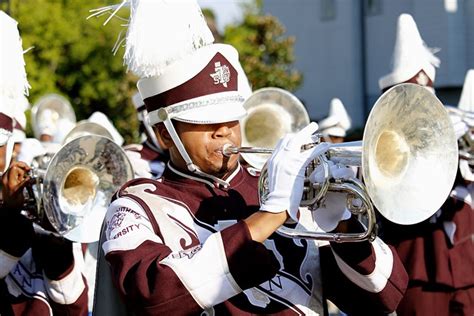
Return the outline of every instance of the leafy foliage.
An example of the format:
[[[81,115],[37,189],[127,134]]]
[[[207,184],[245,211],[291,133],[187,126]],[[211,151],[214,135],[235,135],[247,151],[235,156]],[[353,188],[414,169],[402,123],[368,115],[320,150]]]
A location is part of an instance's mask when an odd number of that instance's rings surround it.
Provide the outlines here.
[[[226,27],[223,37],[223,41],[232,45],[239,51],[241,62],[254,91],[255,90],[264,87],[279,87],[291,91],[293,91],[299,87],[302,82],[302,75],[291,66],[294,61],[293,45],[295,40],[294,37],[284,36],[285,30],[284,26],[280,23],[276,17],[269,15],[262,15],[262,0],[256,0],[245,7],[245,15],[242,23],[238,25],[231,25]]]
[[[0,9],[9,8],[9,14],[18,21],[24,49],[33,48],[25,54],[25,58],[29,82],[32,87],[30,91],[30,102],[34,103],[38,98],[48,93],[58,93],[69,99],[75,110],[78,120],[87,118],[96,110],[107,114],[128,143],[138,141],[139,135],[138,122],[130,99],[135,90],[136,78],[127,73],[122,61],[123,51],[119,50],[115,57],[111,51],[119,35],[124,29],[121,19],[113,19],[105,26],[101,25],[107,17],[86,19],[89,14],[89,9],[102,7],[119,1],[113,0],[9,0],[9,6],[5,3],[0,3]],[[244,21],[239,25],[231,25],[226,28],[222,41],[233,45],[239,50],[243,66],[254,89],[271,86],[278,87],[292,91],[302,83],[302,75],[292,68],[294,38],[284,36],[285,29],[274,16],[261,16],[262,4],[260,0],[256,0],[246,7]],[[212,12],[204,12],[212,18]]]
[[[18,21],[24,49],[32,48],[25,55],[28,77],[31,87],[29,100],[33,103],[41,96],[48,93],[59,93],[69,99],[75,110],[78,119],[85,119],[97,110],[106,113],[126,140],[130,142],[138,139],[138,122],[130,98],[136,78],[126,74],[120,51],[115,57],[111,51],[119,33],[124,29],[119,19],[112,19],[106,27],[102,26],[105,18],[86,20],[90,9],[108,5],[102,0],[90,0],[86,2],[81,0],[10,0],[10,15]]]

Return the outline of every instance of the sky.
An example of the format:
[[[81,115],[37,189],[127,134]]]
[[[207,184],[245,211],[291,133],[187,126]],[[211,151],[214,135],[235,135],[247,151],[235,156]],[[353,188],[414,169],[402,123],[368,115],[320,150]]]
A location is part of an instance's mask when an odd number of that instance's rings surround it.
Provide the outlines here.
[[[216,15],[217,19],[217,24],[219,31],[223,31],[226,24],[234,22],[239,20],[242,14],[240,7],[242,3],[248,2],[248,0],[198,0],[198,2],[202,8],[209,8],[213,10]]]

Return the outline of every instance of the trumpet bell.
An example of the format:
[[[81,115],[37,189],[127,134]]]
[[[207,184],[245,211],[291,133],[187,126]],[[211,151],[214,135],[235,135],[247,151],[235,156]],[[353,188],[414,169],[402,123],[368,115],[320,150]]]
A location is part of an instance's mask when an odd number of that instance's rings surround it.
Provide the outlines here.
[[[261,147],[274,148],[281,137],[289,133],[297,132],[308,124],[310,120],[304,105],[294,95],[287,91],[279,88],[270,87],[257,90],[244,102],[244,107],[247,111],[247,116],[241,121],[242,137],[242,146],[247,147]],[[251,165],[260,170],[269,158],[269,154],[241,153],[242,157]]]
[[[124,183],[133,178],[133,169],[127,157],[122,148],[106,137],[94,135],[86,135],[74,139],[62,147],[50,161],[43,180],[43,192],[49,192],[43,195],[42,200],[45,214],[49,221],[59,234],[72,241],[87,243],[98,241],[100,233],[100,228],[103,221],[108,204],[115,191]]]
[[[448,114],[442,103],[431,92],[414,84],[402,84],[394,87],[383,94],[377,101],[370,114],[364,131],[362,155],[362,170],[367,190],[373,203],[382,215],[392,222],[405,225],[414,224],[427,219],[442,206],[450,192],[456,176],[458,161],[458,149],[456,137]]]
[[[113,137],[107,129],[96,123],[91,122],[87,121],[81,121],[67,134],[63,142],[63,144],[69,143],[72,140],[79,137],[89,135],[96,135],[106,137],[113,141]]]

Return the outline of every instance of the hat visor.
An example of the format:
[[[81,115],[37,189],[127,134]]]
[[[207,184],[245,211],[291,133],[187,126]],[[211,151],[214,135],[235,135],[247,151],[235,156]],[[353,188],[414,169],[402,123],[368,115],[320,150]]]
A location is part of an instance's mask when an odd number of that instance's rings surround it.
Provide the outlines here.
[[[200,108],[193,109],[179,114],[173,117],[175,120],[187,123],[196,124],[215,124],[241,120],[247,113],[242,102],[232,102],[223,104],[219,103],[210,105]]]

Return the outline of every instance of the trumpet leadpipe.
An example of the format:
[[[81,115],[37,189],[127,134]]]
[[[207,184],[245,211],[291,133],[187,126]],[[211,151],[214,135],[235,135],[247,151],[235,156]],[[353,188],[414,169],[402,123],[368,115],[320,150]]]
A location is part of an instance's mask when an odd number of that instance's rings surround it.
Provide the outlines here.
[[[356,141],[354,142],[349,142],[337,144],[331,144],[326,154],[329,160],[331,160],[335,163],[338,163],[349,166],[361,166],[361,161],[362,141]],[[241,153],[252,154],[273,154],[274,149],[258,147],[242,147],[234,146],[230,144],[225,144],[222,150],[224,156],[229,157],[232,155]],[[306,150],[318,145],[318,143],[310,143],[302,146],[302,150]]]
[[[234,154],[245,153],[266,154],[272,154],[274,150],[273,149],[256,147],[240,147],[234,146],[230,144],[227,144],[223,146],[222,152],[224,156],[229,157]]]

